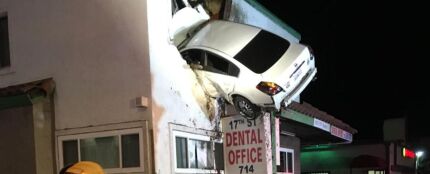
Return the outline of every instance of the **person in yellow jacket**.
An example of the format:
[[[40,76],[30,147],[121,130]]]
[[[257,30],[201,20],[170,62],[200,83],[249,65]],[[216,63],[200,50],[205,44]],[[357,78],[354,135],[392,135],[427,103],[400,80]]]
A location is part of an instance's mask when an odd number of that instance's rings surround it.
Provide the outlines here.
[[[98,164],[94,162],[90,161],[82,161],[64,167],[60,172],[60,174],[105,174],[101,166]]]

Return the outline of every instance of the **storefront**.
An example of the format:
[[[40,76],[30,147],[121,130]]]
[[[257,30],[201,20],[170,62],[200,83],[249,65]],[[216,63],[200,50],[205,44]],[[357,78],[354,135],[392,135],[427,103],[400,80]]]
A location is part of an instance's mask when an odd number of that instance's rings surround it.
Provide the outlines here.
[[[319,147],[315,146],[304,149],[301,155],[302,166],[305,173],[310,173],[321,172],[329,174],[347,174],[345,173],[354,174],[411,174],[415,172],[415,157],[405,155],[405,145],[401,143],[365,142],[367,143],[357,143],[346,145],[338,145]]]
[[[353,142],[353,134],[358,132],[347,124],[320,110],[307,103],[300,104],[300,103],[293,102],[287,109],[282,111],[281,116],[280,132],[281,148],[285,149],[285,151],[280,153],[286,153],[286,158],[283,159],[281,154],[281,161],[285,161],[285,163],[281,163],[285,166],[283,171],[287,173],[294,173],[298,174],[303,172],[302,168],[305,169],[302,164],[300,157],[302,153],[302,148],[310,146],[323,146],[329,144],[347,144]]]
[[[277,164],[275,169],[278,173],[291,174],[298,174],[302,172],[301,162],[300,157],[302,148],[314,145],[319,146],[323,146],[329,144],[343,144],[351,143],[353,139],[353,134],[357,132],[355,129],[307,103],[302,104],[294,102],[287,108],[280,113],[275,117],[279,117],[279,130],[275,136],[271,135],[270,113],[260,117],[255,120],[247,120],[237,115],[228,117],[223,119],[224,147],[224,169],[225,173],[249,173],[250,171],[260,173],[272,173],[272,159],[276,159]],[[272,149],[278,153],[272,157]],[[280,141],[271,141],[272,139],[276,140],[277,136]],[[272,146],[273,142],[276,145]]]

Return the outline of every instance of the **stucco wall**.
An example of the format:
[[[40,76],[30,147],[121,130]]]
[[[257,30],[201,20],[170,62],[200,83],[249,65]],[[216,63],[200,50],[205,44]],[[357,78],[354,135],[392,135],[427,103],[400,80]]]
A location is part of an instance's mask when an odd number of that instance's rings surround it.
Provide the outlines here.
[[[53,116],[52,111],[52,106],[47,99],[42,101],[36,102],[32,105],[33,107],[33,114],[32,112],[34,131],[34,140],[35,158],[36,170],[37,174],[54,174],[55,168],[55,161],[54,132]]]
[[[151,109],[138,109],[133,105],[135,97],[144,96],[151,98],[150,90],[149,59],[146,14],[146,1],[128,0],[48,0],[38,1],[16,0],[0,0],[0,12],[7,12],[9,23],[9,32],[11,59],[11,68],[1,70],[0,75],[0,88],[52,77],[56,84],[54,100],[55,104],[55,121],[56,129],[62,129],[150,119]]]

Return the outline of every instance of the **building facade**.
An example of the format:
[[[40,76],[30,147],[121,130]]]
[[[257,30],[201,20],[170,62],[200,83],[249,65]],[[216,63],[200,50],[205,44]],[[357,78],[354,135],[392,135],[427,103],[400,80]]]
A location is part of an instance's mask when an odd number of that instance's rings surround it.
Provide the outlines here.
[[[89,160],[99,162],[107,173],[217,173],[224,168],[222,149],[221,118],[220,103],[206,95],[195,74],[182,58],[170,37],[169,29],[178,1],[164,0],[149,0],[145,1],[127,0],[92,0],[88,1],[74,0],[50,0],[36,1],[14,0],[0,0],[0,39],[1,46],[0,75],[0,153],[2,157],[0,171],[7,173],[22,173],[53,174],[69,164],[79,161]],[[301,142],[308,142],[305,135],[289,130],[281,130],[281,169],[283,173],[300,173],[300,162],[299,158]],[[312,115],[293,115],[286,113],[279,117],[285,118],[280,124],[290,124],[305,131],[316,129],[303,126],[301,121],[314,119]],[[286,33],[285,37],[295,41],[300,39]],[[337,141],[350,141],[338,138],[329,136]],[[221,10],[216,4],[209,8]]]
[[[0,5],[0,16],[7,19],[9,55],[9,64],[0,68],[0,87],[1,95],[0,124],[2,144],[0,152],[4,158],[0,167],[4,173],[56,173],[67,163],[79,160],[99,160],[107,168],[107,172],[124,173],[128,172],[147,173],[153,170],[154,165],[150,159],[152,146],[150,139],[153,117],[150,67],[147,16],[147,1],[15,1],[1,0]],[[145,98],[148,103],[144,106],[136,105],[136,98]],[[103,151],[113,152],[103,157]]]

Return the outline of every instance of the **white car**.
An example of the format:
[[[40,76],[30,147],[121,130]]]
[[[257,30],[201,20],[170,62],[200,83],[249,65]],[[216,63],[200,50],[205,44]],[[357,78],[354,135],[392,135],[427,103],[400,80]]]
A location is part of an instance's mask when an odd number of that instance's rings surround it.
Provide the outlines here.
[[[253,26],[225,21],[215,20],[208,22],[209,17],[200,5],[194,8],[186,7],[174,14],[169,30],[171,39],[178,48],[183,58],[191,65],[199,78],[206,81],[203,86],[212,97],[222,97],[231,104],[243,115],[249,119],[253,119],[260,115],[262,109],[279,111],[282,106],[286,106],[301,93],[314,77],[316,73],[314,57],[307,46],[297,43],[292,43],[272,33]]]
[[[297,43],[291,43],[281,37],[259,28],[247,25],[224,21],[216,20],[205,23],[190,37],[182,42],[178,47],[183,58],[193,67],[198,67],[195,71],[199,76],[207,78],[217,89],[219,93],[225,100],[234,105],[237,110],[243,115],[250,119],[256,118],[261,113],[261,109],[274,109],[279,111],[282,106],[286,106],[296,97],[301,93],[314,77],[317,71],[315,65],[315,58],[307,46]]]

